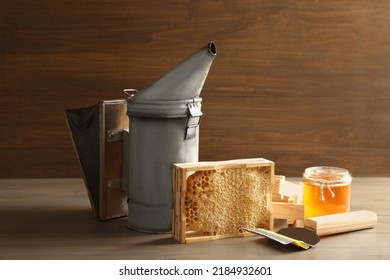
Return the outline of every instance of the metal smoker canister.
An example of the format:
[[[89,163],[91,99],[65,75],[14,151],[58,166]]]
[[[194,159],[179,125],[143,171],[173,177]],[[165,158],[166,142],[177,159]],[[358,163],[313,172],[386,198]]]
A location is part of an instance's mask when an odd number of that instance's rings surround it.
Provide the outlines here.
[[[129,184],[128,195],[129,201],[127,226],[138,231],[151,232],[170,232],[172,228],[173,184],[172,177],[174,163],[192,162],[198,162],[199,130],[199,122],[202,114],[201,105],[202,100],[199,96],[216,51],[215,44],[211,42],[202,49],[188,58],[157,81],[138,93],[127,99],[128,108],[127,113],[130,119],[129,136]]]

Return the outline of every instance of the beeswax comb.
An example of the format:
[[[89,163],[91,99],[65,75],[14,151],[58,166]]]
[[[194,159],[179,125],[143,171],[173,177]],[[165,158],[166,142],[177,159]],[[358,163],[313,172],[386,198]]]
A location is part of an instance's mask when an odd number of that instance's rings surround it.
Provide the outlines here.
[[[264,236],[270,239],[280,243],[284,245],[291,244],[307,250],[308,249],[314,246],[303,241],[295,239],[289,237],[269,230],[258,228],[254,229],[242,228],[244,230],[255,234]]]

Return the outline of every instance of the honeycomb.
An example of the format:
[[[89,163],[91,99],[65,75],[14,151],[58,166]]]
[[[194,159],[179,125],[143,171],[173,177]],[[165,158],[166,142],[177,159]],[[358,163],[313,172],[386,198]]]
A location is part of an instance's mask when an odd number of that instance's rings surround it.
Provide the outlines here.
[[[185,208],[186,226],[187,230],[195,231],[204,235],[234,235],[242,232],[241,227],[254,228],[259,227],[269,229],[272,214],[271,207],[271,198],[272,188],[270,176],[271,176],[271,168],[263,165],[262,167],[240,168],[230,168],[215,170],[197,171],[187,178],[187,188],[185,194]]]

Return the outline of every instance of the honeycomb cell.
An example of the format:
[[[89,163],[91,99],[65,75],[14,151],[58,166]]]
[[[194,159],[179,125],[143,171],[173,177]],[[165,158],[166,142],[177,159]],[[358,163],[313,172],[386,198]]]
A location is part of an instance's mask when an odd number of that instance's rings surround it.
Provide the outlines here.
[[[196,172],[189,177],[187,181],[187,189],[192,191],[186,193],[185,199],[187,208],[185,210],[191,219],[187,222],[187,226],[192,230],[208,235],[227,234],[241,233],[240,229],[242,226],[251,227],[261,227],[268,228],[271,216],[271,203],[269,194],[271,190],[270,175],[263,172],[259,172],[261,168],[256,168],[238,169],[232,168],[223,170],[201,171]]]

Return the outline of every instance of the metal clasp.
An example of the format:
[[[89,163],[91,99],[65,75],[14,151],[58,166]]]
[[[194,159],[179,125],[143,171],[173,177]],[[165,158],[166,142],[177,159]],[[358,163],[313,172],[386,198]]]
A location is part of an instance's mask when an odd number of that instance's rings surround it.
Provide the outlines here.
[[[106,132],[106,141],[108,142],[121,141],[123,140],[123,136],[124,130],[110,130]]]
[[[190,115],[187,120],[186,128],[186,132],[185,139],[192,139],[196,137],[196,132],[200,122],[202,114],[201,110],[201,106],[199,102],[195,102],[195,100],[193,100],[193,102],[187,104],[189,111]]]

